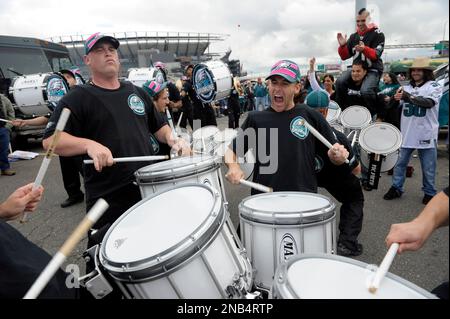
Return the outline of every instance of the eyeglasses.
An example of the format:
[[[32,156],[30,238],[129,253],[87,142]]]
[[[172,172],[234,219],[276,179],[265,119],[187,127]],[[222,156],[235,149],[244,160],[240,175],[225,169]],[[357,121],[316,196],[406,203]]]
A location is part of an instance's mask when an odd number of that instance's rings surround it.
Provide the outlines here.
[[[365,22],[367,20],[363,19],[365,20],[356,20],[357,23],[361,22]]]

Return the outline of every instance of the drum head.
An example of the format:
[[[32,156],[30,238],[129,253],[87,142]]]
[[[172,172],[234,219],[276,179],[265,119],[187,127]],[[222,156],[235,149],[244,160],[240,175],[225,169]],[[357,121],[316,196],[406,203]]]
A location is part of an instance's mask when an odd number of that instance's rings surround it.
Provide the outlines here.
[[[334,216],[335,205],[325,196],[317,194],[300,192],[276,192],[256,195],[245,198],[239,205],[240,216],[249,220],[264,223],[280,225],[291,224],[305,224],[325,220]]]
[[[380,154],[389,154],[397,150],[401,147],[402,141],[402,136],[400,131],[394,126],[390,124],[386,123],[374,123],[361,130],[359,138],[359,145],[365,150],[371,153]]]
[[[341,114],[341,109],[338,104],[334,101],[330,101],[328,108],[328,111],[326,119],[328,122],[328,123],[332,124],[338,122],[339,118]]]
[[[170,264],[174,267],[188,258],[185,250],[193,249],[196,251],[212,238],[208,231],[217,226],[222,211],[221,204],[221,198],[218,192],[212,188],[205,185],[185,184],[160,192],[149,198],[142,200],[127,211],[111,226],[103,240],[101,250],[102,264],[109,270],[123,272],[127,269],[132,272],[141,270],[146,267],[166,265]],[[207,239],[203,237],[208,233]]]
[[[244,179],[248,180],[253,174],[256,160],[252,149],[249,149],[245,155],[244,154],[244,159],[239,158],[240,165],[241,169],[244,173]]]
[[[135,176],[138,183],[145,183],[161,181],[177,178],[180,178],[207,171],[211,169],[216,169],[219,165],[220,159],[214,156],[202,155],[195,155],[191,157],[180,157],[170,160],[161,162],[147,166],[141,168],[135,172]]]
[[[237,131],[234,129],[227,128],[222,131],[217,132],[214,136],[214,139],[216,143],[230,143],[235,139],[237,135]]]
[[[372,117],[369,110],[362,106],[352,106],[345,109],[342,113],[340,117],[340,121],[342,125],[346,128],[355,129],[361,129],[365,127],[371,123]]]
[[[288,260],[287,264],[279,268],[275,277],[277,289],[285,292],[290,291],[291,298],[312,299],[416,299],[435,298],[430,293],[419,287],[395,275],[388,273],[381,283],[378,291],[374,294],[369,292],[368,285],[373,274],[367,268],[367,264],[348,258],[338,256],[319,254],[308,254],[300,256],[294,257]]]
[[[212,138],[216,135],[215,134],[219,132],[219,129],[215,126],[205,126],[194,131],[193,134],[193,139],[203,139]]]

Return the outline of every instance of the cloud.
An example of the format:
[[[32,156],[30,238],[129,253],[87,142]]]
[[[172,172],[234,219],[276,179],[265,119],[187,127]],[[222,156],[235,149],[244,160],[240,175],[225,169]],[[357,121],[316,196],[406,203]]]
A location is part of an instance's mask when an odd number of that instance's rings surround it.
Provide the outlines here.
[[[233,1],[227,0],[186,0],[158,1],[130,0],[126,2],[98,0],[78,0],[76,4],[57,0],[36,1],[28,0],[0,0],[0,32],[7,35],[30,36],[41,38],[62,35],[91,34],[96,31],[109,32],[142,31],[167,31],[213,33],[229,34],[228,40],[211,45],[210,51],[224,52],[230,47],[233,51],[231,58],[239,58],[248,70],[256,72],[268,69],[273,62],[282,58],[290,58],[300,63],[306,63],[311,56],[316,56],[318,63],[338,63],[336,32],[343,32],[349,34],[354,32],[354,1],[320,0],[280,0],[276,1],[262,0]],[[448,17],[448,0],[434,0],[424,1],[414,0],[404,1],[378,0],[372,2],[379,8],[381,29],[385,34],[387,43],[393,44],[408,43],[425,43],[436,42],[442,39],[444,24]],[[414,55],[417,50],[387,51],[387,58]]]

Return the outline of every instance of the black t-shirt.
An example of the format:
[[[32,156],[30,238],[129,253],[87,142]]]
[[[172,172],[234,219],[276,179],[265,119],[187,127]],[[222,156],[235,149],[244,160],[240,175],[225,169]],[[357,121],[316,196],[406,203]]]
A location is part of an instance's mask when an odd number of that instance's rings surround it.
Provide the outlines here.
[[[332,128],[333,132],[334,133],[339,144],[343,145],[349,153],[349,164],[345,164],[337,166],[332,163],[327,156],[323,158],[319,156],[316,157],[316,167],[317,175],[319,186],[324,187],[331,185],[340,184],[341,182],[352,174],[352,171],[359,163],[353,151],[351,144],[347,138],[343,133],[336,130],[337,129]]]
[[[47,128],[44,134],[45,138],[53,134],[57,122],[63,108],[67,107],[72,111],[64,131],[74,136],[93,140],[109,148],[114,157],[123,157],[152,155],[156,153],[155,146],[158,142],[153,134],[166,124],[164,120],[156,110],[150,97],[143,89],[126,82],[122,82],[119,89],[113,90],[104,89],[90,84],[77,86],[61,99],[55,111],[51,117]],[[124,186],[134,181],[134,172],[149,163],[143,162],[121,163],[108,167],[103,168],[102,172],[97,172],[93,165],[84,165],[85,184],[87,195],[87,202],[91,202]],[[83,158],[88,158],[86,153]]]
[[[239,95],[237,91],[233,88],[228,99],[228,107],[229,111],[231,111],[235,113],[239,113],[240,111]]]
[[[52,257],[42,249],[37,246],[28,240],[14,228],[4,221],[0,220],[0,299],[14,299],[23,298],[26,293],[50,261]],[[77,289],[69,289],[66,285],[67,274],[59,269],[41,293],[38,298],[52,299],[55,298],[76,298],[78,295]],[[74,280],[68,282],[74,283]]]
[[[443,191],[448,197],[449,195],[449,187],[446,187]]]
[[[361,89],[362,83],[358,85],[353,81],[350,77],[345,86],[347,90],[348,91],[344,93],[346,94],[338,95],[342,97],[342,100],[336,100],[337,104],[338,103],[342,110],[345,110],[347,107],[355,105],[363,105],[367,104],[365,103],[361,94]]]
[[[169,93],[169,100],[175,103],[181,100],[181,96],[179,91],[177,87],[172,82],[168,82],[167,86]]]
[[[190,99],[188,93],[191,87],[191,84],[188,82],[190,81],[183,81],[183,88],[182,90],[186,93],[184,97],[182,97],[182,102],[183,106],[182,107],[182,111],[186,112],[192,110],[192,104]]]
[[[244,131],[250,127],[257,137],[254,141],[240,130],[231,147],[240,158],[251,147],[256,159],[253,181],[271,187],[276,191],[294,191],[317,192],[317,180],[315,172],[315,159],[316,155],[323,157],[327,156],[328,149],[307,130],[299,124],[299,120],[304,119],[315,128],[332,144],[337,142],[328,123],[321,114],[302,104],[298,104],[293,109],[283,112],[277,112],[270,108],[264,111],[254,111],[249,113],[246,120],[241,127]],[[275,163],[275,152],[279,163]],[[274,156],[273,160],[269,160],[269,156]],[[252,189],[252,194],[258,192]],[[273,172],[268,172],[269,168]]]

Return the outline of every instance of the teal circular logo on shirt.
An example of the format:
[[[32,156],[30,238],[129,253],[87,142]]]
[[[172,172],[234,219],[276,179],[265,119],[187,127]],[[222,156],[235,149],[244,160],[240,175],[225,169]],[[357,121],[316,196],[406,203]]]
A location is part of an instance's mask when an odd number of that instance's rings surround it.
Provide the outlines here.
[[[304,122],[304,118],[300,116],[298,116],[291,121],[290,128],[292,134],[296,137],[300,139],[304,139],[308,136],[309,132],[309,131],[306,126],[305,127],[302,123],[303,120]]]
[[[145,113],[145,105],[141,98],[135,94],[133,94],[128,97],[128,104],[135,114],[140,115],[144,115]]]

